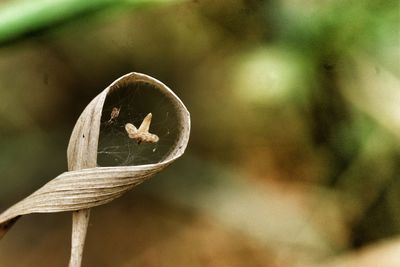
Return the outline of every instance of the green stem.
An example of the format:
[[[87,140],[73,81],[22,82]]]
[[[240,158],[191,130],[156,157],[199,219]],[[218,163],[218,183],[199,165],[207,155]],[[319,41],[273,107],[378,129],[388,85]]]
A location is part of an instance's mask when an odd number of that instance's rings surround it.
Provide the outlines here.
[[[176,0],[91,0],[87,1],[77,0],[37,0],[33,1],[17,0],[0,5],[0,43],[16,38],[24,34],[50,26],[54,24],[69,20],[80,15],[90,13],[98,10],[123,4],[127,4],[131,6],[138,7],[156,4],[162,4],[179,2]]]

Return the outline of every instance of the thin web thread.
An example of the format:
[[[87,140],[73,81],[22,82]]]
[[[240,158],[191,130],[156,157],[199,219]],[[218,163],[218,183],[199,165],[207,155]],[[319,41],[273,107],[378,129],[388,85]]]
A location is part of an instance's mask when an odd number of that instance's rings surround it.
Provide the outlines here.
[[[133,86],[129,85],[119,89],[109,95],[103,109],[100,134],[98,154],[98,165],[103,166],[124,166],[154,163],[160,162],[173,146],[177,138],[178,129],[176,111],[170,100],[150,85],[145,83],[138,83]],[[149,132],[156,134],[161,139],[156,143],[143,143],[139,144],[134,140],[129,138],[125,128],[125,123],[132,123],[138,128],[143,119],[148,113],[152,113],[153,117]],[[111,115],[114,108],[119,109],[119,115],[113,119]]]

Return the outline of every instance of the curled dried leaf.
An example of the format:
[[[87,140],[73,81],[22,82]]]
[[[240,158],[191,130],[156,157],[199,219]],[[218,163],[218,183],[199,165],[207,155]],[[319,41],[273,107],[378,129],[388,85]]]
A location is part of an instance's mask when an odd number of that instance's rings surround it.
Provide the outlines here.
[[[32,213],[43,213],[86,210],[96,206],[110,202],[165,168],[183,154],[188,142],[190,130],[190,116],[186,108],[178,97],[165,85],[156,79],[140,73],[129,73],[116,80],[108,87],[91,101],[79,118],[72,133],[67,151],[68,165],[68,172],[64,172],[24,199],[0,214],[0,240],[20,216]],[[136,85],[140,83],[151,84],[154,89],[158,90],[172,102],[177,114],[177,121],[180,131],[173,147],[161,161],[154,164],[130,166],[102,167],[97,167],[97,154],[102,111],[105,100],[108,94],[128,84]],[[82,234],[78,232],[80,226],[88,223],[88,211],[74,215],[74,229],[78,229],[75,237],[73,232],[73,241],[71,261],[70,266],[80,266],[82,251],[86,228],[81,226]],[[157,142],[159,137],[148,132],[151,121],[151,113],[145,119],[135,134],[131,134],[132,138],[136,140]],[[111,121],[118,117],[120,109],[116,109],[111,112]],[[137,137],[137,133],[141,133],[141,137]],[[128,130],[134,129],[130,125]],[[79,249],[74,245],[79,244]]]

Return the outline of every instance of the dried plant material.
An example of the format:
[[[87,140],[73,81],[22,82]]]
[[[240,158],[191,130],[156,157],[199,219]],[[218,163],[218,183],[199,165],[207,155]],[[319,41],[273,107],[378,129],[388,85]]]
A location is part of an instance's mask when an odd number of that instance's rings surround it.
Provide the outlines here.
[[[110,117],[110,118],[107,122],[107,124],[112,124],[119,115],[120,111],[121,108],[117,108],[115,106],[112,110]]]
[[[61,174],[27,197],[0,214],[0,239],[20,216],[32,213],[44,213],[68,211],[75,211],[73,218],[73,228],[70,267],[79,267],[81,263],[83,246],[86,234],[87,225],[89,218],[89,209],[112,201],[166,167],[183,155],[188,142],[190,130],[190,115],[183,103],[167,86],[155,79],[143,74],[135,73],[129,73],[116,80],[108,87],[91,101],[79,118],[72,133],[67,151],[68,171]],[[138,83],[148,83],[161,92],[169,99],[175,108],[180,131],[173,147],[162,161],[153,164],[130,166],[106,167],[97,167],[98,142],[103,104],[107,95],[115,90],[119,90],[123,86]]]
[[[125,126],[126,131],[128,134],[129,138],[134,139],[139,144],[143,142],[146,143],[156,143],[159,141],[159,137],[156,135],[149,132],[149,130],[152,118],[152,114],[150,112],[144,119],[139,128],[138,130],[133,124],[129,123],[128,122]]]

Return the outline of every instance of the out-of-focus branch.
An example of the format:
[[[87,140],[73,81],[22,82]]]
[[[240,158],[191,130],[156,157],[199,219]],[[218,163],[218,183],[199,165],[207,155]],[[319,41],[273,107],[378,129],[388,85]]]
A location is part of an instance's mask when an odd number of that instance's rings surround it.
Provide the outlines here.
[[[89,1],[73,0],[47,0],[25,1],[17,0],[19,1],[11,1],[4,4],[0,5],[0,44],[18,37],[24,34],[51,26],[55,24],[71,20],[84,14],[89,14],[99,10],[120,5],[126,4],[134,8],[148,5],[174,3],[179,2],[179,0],[93,0]]]

